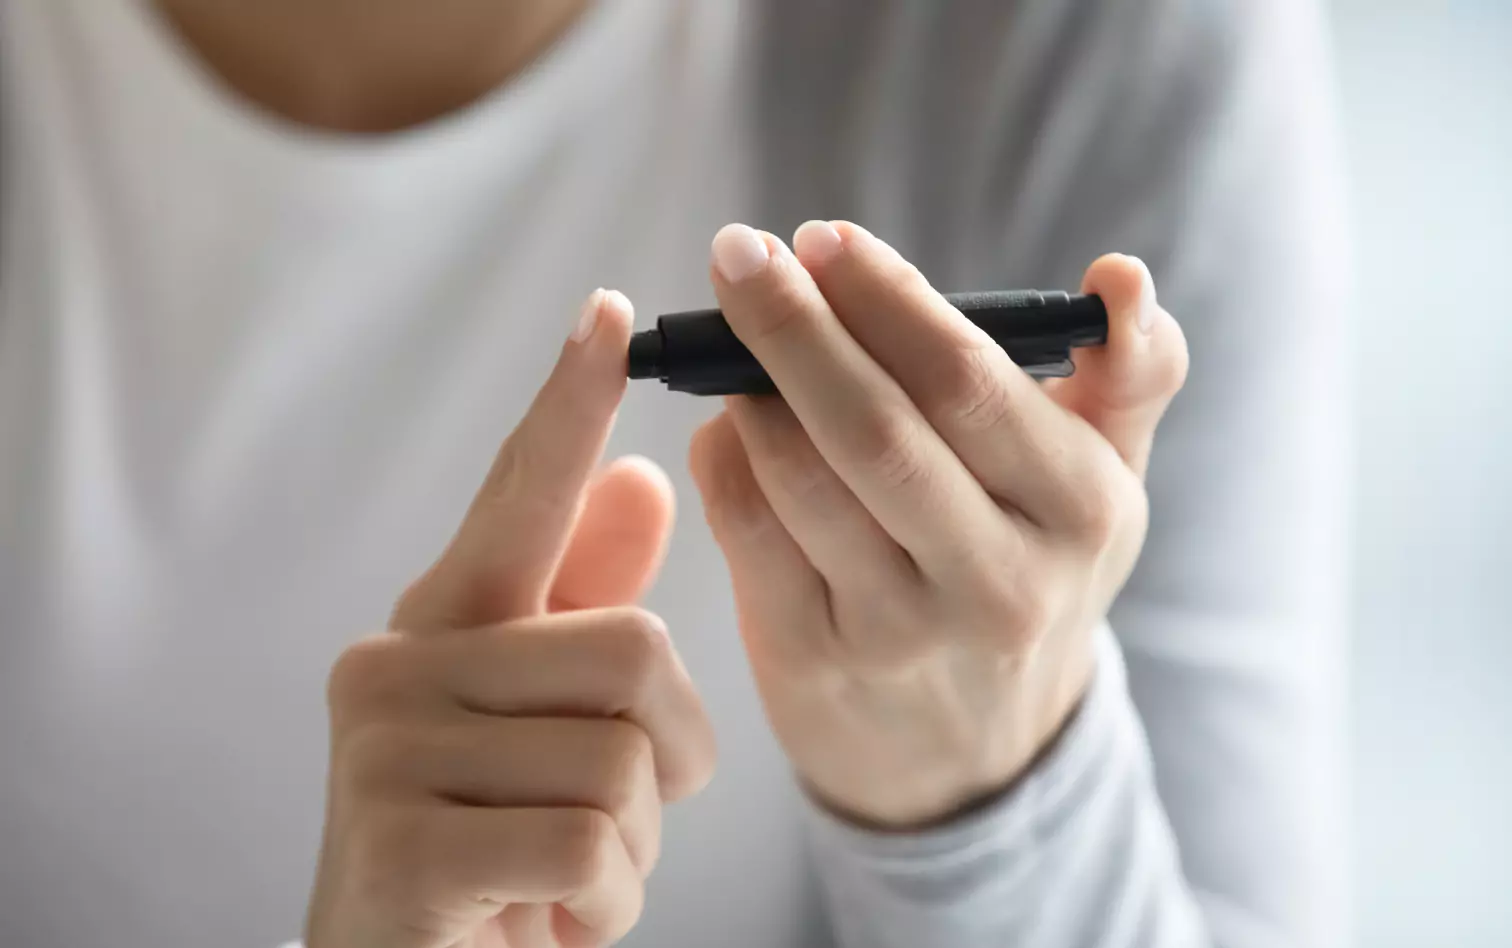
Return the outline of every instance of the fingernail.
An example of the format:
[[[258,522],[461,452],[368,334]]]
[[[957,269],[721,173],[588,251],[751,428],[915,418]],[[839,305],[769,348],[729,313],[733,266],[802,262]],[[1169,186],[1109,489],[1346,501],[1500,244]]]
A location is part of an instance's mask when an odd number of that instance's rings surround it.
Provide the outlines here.
[[[795,233],[793,239],[793,250],[805,267],[815,267],[824,265],[838,255],[843,248],[842,239],[836,228],[827,221],[811,220],[800,226]]]
[[[770,257],[766,243],[756,231],[742,224],[730,224],[721,229],[713,240],[712,253],[715,267],[726,282],[735,284],[755,274],[765,266]]]
[[[606,311],[615,310],[625,313],[630,319],[634,319],[634,306],[628,297],[620,291],[615,289],[610,289],[605,291],[599,310],[601,314]]]
[[[599,316],[607,294],[603,288],[597,288],[588,298],[583,305],[576,323],[570,335],[570,339],[575,342],[582,343],[589,338],[598,324]]]

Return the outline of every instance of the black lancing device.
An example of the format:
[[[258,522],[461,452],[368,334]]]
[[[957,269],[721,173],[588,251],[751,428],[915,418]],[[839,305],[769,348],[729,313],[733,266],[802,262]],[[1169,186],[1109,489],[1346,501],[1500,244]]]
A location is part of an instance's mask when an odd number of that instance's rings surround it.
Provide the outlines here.
[[[988,333],[1026,373],[1037,378],[1069,377],[1073,371],[1071,349],[1105,344],[1107,336],[1107,308],[1096,295],[1074,295],[1059,291],[1012,290],[947,294],[944,298],[969,319]],[[661,380],[669,390],[703,396],[739,394],[774,394],[777,390],[766,371],[733,332],[719,309],[662,315],[653,329],[633,334],[629,344],[628,378]]]

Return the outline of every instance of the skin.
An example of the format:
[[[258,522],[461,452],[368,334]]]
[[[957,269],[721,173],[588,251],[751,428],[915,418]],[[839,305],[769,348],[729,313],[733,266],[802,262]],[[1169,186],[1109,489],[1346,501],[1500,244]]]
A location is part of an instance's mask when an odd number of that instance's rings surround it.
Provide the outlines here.
[[[741,632],[772,727],[812,795],[840,815],[880,831],[911,831],[950,819],[1010,787],[1065,726],[1092,674],[1091,635],[1134,566],[1148,522],[1143,480],[1157,423],[1186,377],[1187,346],[1140,261],[1114,254],[1094,262],[1083,282],[1109,304],[1109,344],[1077,353],[1075,377],[1036,385],[885,243],[852,223],[810,222],[787,244],[736,224],[716,236],[710,278],[733,329],[770,371],[783,399],[735,398],[693,438],[689,458],[708,520],[729,564]],[[589,302],[551,377],[504,446],[451,544],[399,600],[388,631],[349,648],[330,674],[331,758],[325,838],[305,931],[309,948],[538,948],[610,944],[634,927],[658,852],[661,806],[698,791],[713,775],[713,731],[662,623],[633,605],[655,577],[672,528],[673,497],[665,475],[642,459],[599,463],[622,394],[631,309],[623,296],[598,292]],[[571,26],[585,2],[350,0],[159,0],[167,16],[217,71],[247,97],[296,122],[344,131],[393,131],[447,113],[508,79]]]
[[[246,99],[287,120],[322,130],[355,133],[389,133],[418,125],[465,107],[520,72],[569,30],[593,0],[311,0],[155,0],[160,12],[211,69]]]
[[[622,296],[597,293],[584,309],[594,332],[566,343],[558,364],[525,418],[506,441],[454,539],[432,568],[399,598],[388,633],[360,642],[341,655],[329,679],[332,743],[325,839],[305,932],[309,948],[589,946],[608,943],[628,933],[641,911],[644,880],[658,858],[661,805],[698,791],[713,774],[713,731],[661,620],[631,605],[656,574],[671,530],[674,503],[666,476],[647,461],[626,458],[594,473],[621,397],[632,312]]]
[[[813,222],[799,229],[793,253],[771,234],[757,235],[770,259],[735,283],[715,269],[710,274],[730,325],[767,368],[785,399],[736,398],[695,437],[690,457],[709,521],[729,563],[744,640],[775,732],[812,791],[844,816],[879,829],[918,829],[951,817],[1008,787],[1060,730],[1085,688],[1091,671],[1091,633],[1130,573],[1145,535],[1147,509],[1142,480],[1156,422],[1186,376],[1185,342],[1173,319],[1159,307],[1147,269],[1131,257],[1107,256],[1089,269],[1084,289],[1101,294],[1111,310],[1108,346],[1078,353],[1075,377],[1041,388],[936,292],[916,269],[880,240],[854,224]],[[714,242],[755,239],[736,224]]]
[[[835,811],[886,832],[932,825],[1011,785],[1063,727],[1091,675],[1091,632],[1133,567],[1147,524],[1142,478],[1156,424],[1186,373],[1186,344],[1139,261],[1114,255],[1095,262],[1084,283],[1110,306],[1109,345],[1079,354],[1076,376],[1039,387],[884,243],[852,224],[806,224],[790,252],[777,238],[732,225],[714,241],[757,240],[770,258],[737,281],[710,271],[730,323],[768,368],[786,400],[736,398],[694,437],[690,457],[708,518],[729,562],[743,637],[772,725],[805,784]],[[622,394],[631,315],[628,300],[600,292],[587,305],[592,334],[568,340],[554,373],[505,445],[450,546],[398,602],[389,632],[348,649],[330,676],[332,752],[327,829],[305,937],[311,948],[535,948],[610,944],[634,927],[658,848],[661,806],[701,789],[714,771],[713,733],[663,626],[631,604],[654,578],[673,522],[668,481],[646,461],[625,458],[594,473]]]

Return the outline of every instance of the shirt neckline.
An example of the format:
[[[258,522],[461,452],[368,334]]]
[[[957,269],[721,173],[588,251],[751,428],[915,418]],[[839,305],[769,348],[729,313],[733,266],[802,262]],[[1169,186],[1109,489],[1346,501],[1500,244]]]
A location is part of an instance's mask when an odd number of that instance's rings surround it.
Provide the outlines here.
[[[244,97],[208,65],[146,0],[75,0],[75,24],[97,34],[96,49],[112,49],[143,83],[159,109],[179,111],[204,136],[251,160],[319,176],[324,168],[350,187],[361,187],[363,179],[405,177],[415,172],[446,173],[485,163],[500,173],[510,154],[547,146],[550,129],[562,126],[561,117],[590,105],[595,97],[623,83],[626,71],[644,54],[644,39],[658,19],[632,0],[595,0],[553,45],[513,77],[468,104],[420,124],[387,133],[357,133],[319,129],[284,118]]]

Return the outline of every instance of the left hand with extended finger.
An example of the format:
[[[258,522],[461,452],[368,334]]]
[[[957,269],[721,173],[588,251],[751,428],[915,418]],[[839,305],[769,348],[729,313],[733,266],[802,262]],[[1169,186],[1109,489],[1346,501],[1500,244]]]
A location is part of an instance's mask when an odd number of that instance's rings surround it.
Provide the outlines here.
[[[771,235],[733,224],[716,236],[711,278],[730,326],[767,369],[782,398],[735,397],[695,438],[690,459],[710,523],[730,567],[743,638],[774,730],[808,788],[827,806],[856,821],[883,828],[919,828],[948,818],[1010,787],[1064,728],[1093,674],[1093,634],[1138,559],[1148,519],[1143,481],[1156,425],[1186,376],[1187,353],[1182,331],[1156,300],[1151,275],[1139,261],[1114,254],[1091,265],[1082,289],[1102,296],[1110,312],[1107,346],[1077,352],[1075,376],[1039,385],[953,307],[898,252],[854,224],[811,222],[798,230],[792,251]]]

